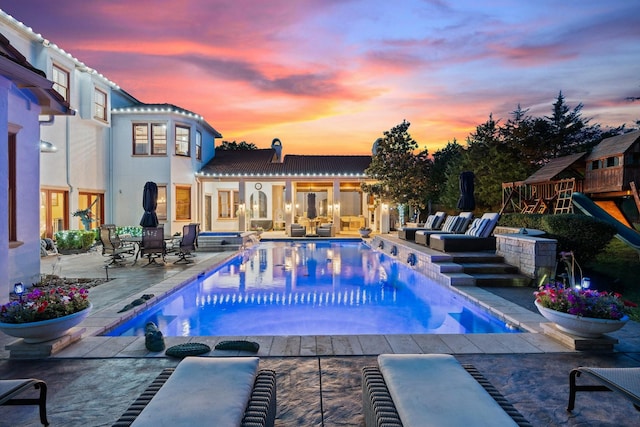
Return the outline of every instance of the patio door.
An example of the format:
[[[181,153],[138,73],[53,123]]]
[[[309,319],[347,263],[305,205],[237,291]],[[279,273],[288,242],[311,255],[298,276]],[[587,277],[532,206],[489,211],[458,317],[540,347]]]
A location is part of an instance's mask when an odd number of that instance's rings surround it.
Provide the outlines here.
[[[67,230],[69,226],[68,219],[68,192],[63,190],[59,190],[41,189],[40,196],[40,233],[41,237],[53,238],[54,233],[61,230]]]
[[[96,228],[104,223],[104,195],[100,193],[83,192],[79,192],[78,207],[79,210],[90,208],[91,217],[94,221],[91,225],[92,228]],[[74,217],[74,228],[81,230],[85,228],[84,227],[79,217]]]

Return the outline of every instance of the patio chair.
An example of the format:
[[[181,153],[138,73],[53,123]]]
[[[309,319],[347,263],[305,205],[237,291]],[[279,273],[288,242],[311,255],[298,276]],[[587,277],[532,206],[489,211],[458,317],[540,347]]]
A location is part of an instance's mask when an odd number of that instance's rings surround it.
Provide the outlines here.
[[[632,402],[635,409],[640,411],[640,367],[616,368],[577,367],[570,372],[570,388],[569,401],[567,411],[573,411],[575,404],[576,391],[612,391],[620,394]],[[596,381],[601,384],[595,385],[577,385],[576,380],[581,374],[585,374],[591,379]]]
[[[445,220],[440,230],[417,230],[415,234],[415,243],[429,246],[430,236],[437,234],[461,234],[466,231],[473,218],[473,212],[462,212],[456,216],[448,216]]]
[[[437,234],[430,237],[429,248],[443,252],[460,252],[487,251],[496,249],[496,238],[492,234],[496,226],[500,216],[498,213],[486,213],[480,218],[475,219],[464,234]]]
[[[46,415],[46,401],[47,387],[45,382],[41,380],[31,378],[29,379],[16,379],[0,380],[0,405],[39,405],[39,410],[40,422],[45,426],[49,425]],[[39,398],[13,398],[31,388],[32,387],[39,391]]]
[[[319,237],[334,237],[335,235],[332,223],[322,223],[324,224],[320,224],[317,228],[316,231]]]
[[[196,224],[191,224],[183,226],[183,236],[176,250],[176,254],[178,255],[178,259],[173,264],[182,263],[187,264],[192,262],[188,257],[192,256],[192,252],[196,250],[197,230]]]
[[[124,261],[126,257],[135,255],[136,249],[134,244],[122,242],[116,233],[116,226],[113,224],[104,224],[100,226],[100,240],[102,244],[102,255],[110,257],[110,261],[108,265],[118,264]]]
[[[296,223],[292,223],[290,227],[290,234],[289,232],[290,237],[304,237],[306,234],[306,229],[305,227],[301,225]]]
[[[413,241],[415,240],[416,232],[420,230],[438,230],[442,227],[444,222],[447,215],[445,212],[439,211],[434,214],[428,216],[425,222],[424,227],[402,227],[398,232],[398,237],[404,240]]]
[[[142,257],[146,256],[148,258],[148,262],[146,266],[153,264],[160,265],[157,261],[158,258],[161,258],[164,264],[166,262],[165,258],[166,254],[166,244],[164,240],[164,227],[161,225],[157,227],[144,227],[142,233],[142,239],[140,249],[140,256]]]
[[[164,421],[172,425],[191,426],[202,426],[207,425],[221,427],[233,426],[260,427],[274,427],[276,412],[276,385],[275,372],[270,370],[258,370],[259,358],[255,357],[187,357],[180,362],[176,368],[166,368],[117,421],[112,427],[165,425]]]
[[[383,354],[378,357],[378,367],[365,367],[362,372],[362,388],[363,410],[366,426],[408,427],[429,425],[440,426],[532,426],[494,386],[478,371],[471,365],[461,365],[452,355],[442,354]]]

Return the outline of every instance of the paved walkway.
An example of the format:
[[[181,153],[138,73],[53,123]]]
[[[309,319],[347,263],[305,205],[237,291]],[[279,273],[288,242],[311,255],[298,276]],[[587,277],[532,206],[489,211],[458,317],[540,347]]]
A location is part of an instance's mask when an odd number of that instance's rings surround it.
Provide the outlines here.
[[[640,359],[640,326],[633,321],[613,335],[620,341],[614,352],[604,353],[575,352],[540,333],[541,316],[529,310],[532,289],[483,289],[466,287],[462,290],[469,297],[531,332],[519,334],[360,336],[338,337],[166,337],[167,346],[186,341],[206,342],[213,348],[216,342],[226,339],[249,339],[260,342],[261,367],[277,370],[278,378],[278,407],[277,426],[361,426],[360,371],[362,367],[375,364],[375,355],[382,353],[452,353],[462,362],[474,364],[534,425],[620,426],[640,424],[640,416],[627,401],[613,394],[590,393],[578,397],[577,408],[572,415],[565,411],[568,388],[568,371],[578,365],[613,366],[638,366]],[[43,258],[42,271],[68,277],[104,277],[109,273],[110,281],[90,290],[94,310],[83,326],[88,330],[83,339],[48,358],[29,360],[11,360],[5,346],[15,340],[0,333],[0,378],[36,377],[47,381],[50,390],[48,401],[49,418],[53,426],[110,426],[163,368],[177,365],[177,360],[146,351],[143,337],[94,337],[122,317],[117,311],[140,295],[152,293],[158,296],[230,257],[233,253],[199,253],[194,264],[187,266],[169,264],[163,267],[137,265],[104,270],[104,258],[96,253]],[[30,407],[0,407],[0,425],[39,425],[36,409]],[[209,356],[226,356],[241,354],[236,352],[214,351]]]

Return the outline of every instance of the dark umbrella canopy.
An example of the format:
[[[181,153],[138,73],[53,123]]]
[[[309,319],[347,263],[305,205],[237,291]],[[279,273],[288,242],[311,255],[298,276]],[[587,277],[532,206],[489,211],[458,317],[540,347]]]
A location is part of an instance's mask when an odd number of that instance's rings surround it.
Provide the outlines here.
[[[143,227],[158,227],[158,220],[156,212],[157,204],[158,190],[157,185],[153,182],[147,182],[144,187],[143,194],[143,198],[142,205],[145,212],[144,213],[139,224]]]
[[[312,219],[316,218],[317,216],[316,203],[316,197],[315,193],[309,193],[307,196],[307,206],[308,204],[307,211],[307,218]]]
[[[457,206],[460,211],[472,211],[475,209],[474,186],[474,180],[475,176],[473,172],[469,171],[465,171],[460,174],[459,180],[460,192],[460,197]]]

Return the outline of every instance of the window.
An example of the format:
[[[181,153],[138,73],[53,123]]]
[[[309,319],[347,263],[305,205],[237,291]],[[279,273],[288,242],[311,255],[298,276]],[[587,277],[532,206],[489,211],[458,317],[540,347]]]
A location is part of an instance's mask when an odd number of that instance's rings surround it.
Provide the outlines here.
[[[159,220],[167,220],[167,187],[163,185],[157,185],[158,191],[156,213]]]
[[[69,101],[69,72],[58,66],[54,64],[52,69],[52,73],[53,89],[57,91],[61,95],[65,101]]]
[[[107,122],[107,94],[104,92],[96,88],[94,95],[94,118]]]
[[[152,124],[152,154],[163,155],[167,155],[167,145],[166,124]]]
[[[611,167],[618,166],[619,162],[619,161],[618,157],[608,157],[606,160],[606,167]]]
[[[265,193],[261,191],[257,191],[257,197],[254,197],[254,194],[251,195],[250,200],[250,204],[252,209],[252,213],[254,218],[267,218],[267,197]]]
[[[239,205],[239,192],[230,190],[219,190],[218,193],[218,219],[227,219],[236,218],[238,213]]]
[[[598,170],[600,167],[600,161],[598,160],[596,160],[591,162],[591,170]]]
[[[195,143],[196,155],[196,159],[201,161],[202,157],[202,135],[200,131],[196,131],[196,139]]]
[[[103,224],[104,212],[104,195],[101,193],[79,192],[78,209],[85,209],[90,208],[90,217],[93,221],[90,225],[91,228],[96,228]],[[85,228],[80,217],[74,217],[77,221],[74,227],[81,230]]]
[[[16,170],[17,164],[16,157],[17,159],[16,135],[10,132],[8,140],[8,213],[9,227],[8,232],[9,241],[17,241],[17,217],[17,174]]]
[[[189,146],[190,138],[190,128],[183,126],[176,125],[175,132],[175,155],[190,156]]]
[[[183,187],[176,187],[176,220],[191,220],[191,189],[188,185]]]
[[[166,124],[160,123],[154,123],[150,124],[146,123],[133,123],[133,151],[134,155],[146,155],[150,154],[157,155],[166,155],[167,151],[167,145]]]

